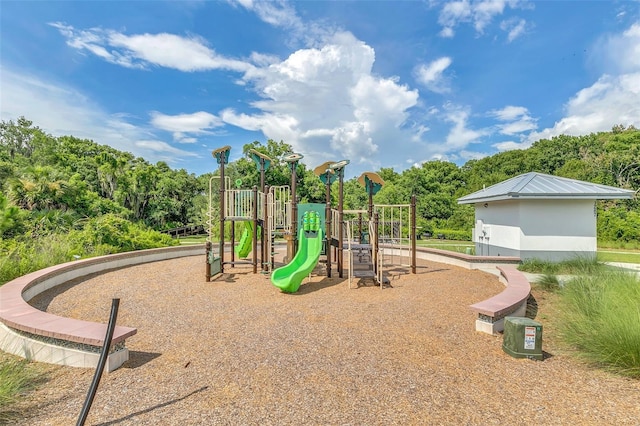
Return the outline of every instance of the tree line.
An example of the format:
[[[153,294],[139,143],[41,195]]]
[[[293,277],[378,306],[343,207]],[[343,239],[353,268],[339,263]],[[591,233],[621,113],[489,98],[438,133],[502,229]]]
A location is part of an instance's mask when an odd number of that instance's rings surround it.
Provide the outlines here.
[[[217,169],[198,177],[182,169],[174,170],[164,162],[154,164],[133,155],[93,141],[69,136],[53,137],[23,118],[0,122],[0,261],[19,243],[49,236],[93,233],[93,237],[76,237],[84,243],[73,249],[84,256],[83,250],[101,253],[171,244],[157,232],[180,226],[206,225],[210,179],[218,174]],[[457,205],[457,198],[522,173],[534,171],[636,190],[640,187],[640,130],[620,125],[609,131],[580,136],[559,136],[538,141],[527,149],[509,151],[467,162],[461,166],[445,161],[431,161],[400,171],[385,167],[377,171],[386,183],[373,199],[376,204],[408,204],[412,193],[417,196],[418,225],[422,231],[443,232],[458,239],[469,239],[474,219],[473,207],[466,205]],[[598,201],[598,236],[602,242],[633,245],[640,241],[640,216],[637,200]],[[265,144],[257,141],[246,144],[243,149],[245,155],[253,148],[271,157],[274,161],[265,174],[268,185],[289,185],[290,166],[282,159],[293,152],[291,146],[282,141],[268,140]],[[300,202],[325,202],[325,186],[305,164],[298,164],[298,198]],[[259,173],[255,164],[246,155],[226,166],[225,173],[233,182],[240,178],[245,189],[259,184]],[[362,209],[368,204],[364,188],[353,178],[344,182],[344,209]],[[337,184],[332,189],[332,203],[338,203]],[[212,170],[217,167],[212,158]]]

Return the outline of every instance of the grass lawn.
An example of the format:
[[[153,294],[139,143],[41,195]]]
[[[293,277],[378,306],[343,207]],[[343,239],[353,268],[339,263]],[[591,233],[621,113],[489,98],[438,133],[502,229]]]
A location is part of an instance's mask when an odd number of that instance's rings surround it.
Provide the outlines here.
[[[449,251],[460,253],[466,253],[469,248],[471,249],[471,254],[475,254],[475,247],[474,243],[466,241],[440,240],[434,239],[430,239],[426,240],[417,240],[416,244],[419,247],[425,247],[432,248]]]
[[[184,245],[191,244],[202,244],[206,242],[207,236],[205,235],[201,235],[197,236],[179,237],[180,243],[180,244]]]
[[[633,252],[629,251],[624,251],[605,250],[599,249],[597,255],[597,260],[600,262],[616,262],[633,263],[640,264],[640,251]]]
[[[433,248],[460,253],[466,253],[467,248],[472,248],[472,254],[475,254],[475,243],[468,241],[460,241],[431,239],[417,240],[417,246]],[[640,264],[640,251],[606,249],[598,248],[597,260],[600,262],[614,262],[635,263]],[[180,244],[202,244],[206,242],[206,235],[181,237]]]

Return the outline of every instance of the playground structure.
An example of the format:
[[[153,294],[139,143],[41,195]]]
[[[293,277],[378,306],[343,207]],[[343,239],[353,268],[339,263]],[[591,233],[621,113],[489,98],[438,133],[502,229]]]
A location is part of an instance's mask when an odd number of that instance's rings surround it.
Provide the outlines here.
[[[259,263],[262,271],[268,271],[273,265],[273,239],[278,235],[290,234],[290,210],[294,204],[291,199],[291,192],[288,186],[265,186],[265,173],[273,161],[267,156],[253,149],[248,153],[257,166],[260,173],[260,189],[256,186],[250,189],[241,189],[241,180],[236,181],[236,189],[231,187],[229,178],[225,176],[225,166],[228,162],[230,149],[228,145],[212,152],[219,165],[220,175],[210,179],[208,222],[208,237],[206,245],[207,259],[207,282],[214,275],[223,273],[226,265],[249,264],[253,266],[253,273],[257,273]],[[218,181],[218,189],[217,223],[219,227],[219,246],[216,255],[211,244],[216,223],[214,199],[214,180]],[[230,260],[225,260],[225,244],[226,223],[231,223],[229,233],[231,241]],[[235,245],[236,222],[245,222],[238,245]],[[288,161],[294,171],[299,158],[290,158]],[[247,258],[251,252],[251,259]]]
[[[263,273],[271,273],[271,282],[284,292],[295,293],[305,277],[309,276],[318,263],[324,263],[327,277],[331,278],[333,262],[341,279],[347,269],[350,288],[354,279],[371,279],[382,288],[388,281],[384,274],[385,267],[394,266],[409,267],[411,273],[416,274],[416,254],[415,195],[407,205],[373,205],[373,197],[385,183],[375,172],[364,172],[358,180],[366,189],[369,198],[368,209],[343,211],[343,198],[344,171],[350,160],[326,162],[313,170],[326,186],[326,203],[298,204],[296,194],[296,169],[302,154],[292,154],[284,158],[291,170],[290,186],[265,186],[265,173],[273,161],[267,156],[254,150],[248,152],[260,171],[260,188],[240,189],[242,183],[239,179],[234,190],[224,170],[229,161],[230,146],[225,146],[211,152],[219,166],[219,175],[210,180],[206,278],[209,282],[212,277],[225,272],[225,266],[248,264],[253,265],[253,273],[257,273],[259,264]],[[274,254],[274,240],[283,237],[287,243],[286,265],[275,269]],[[331,207],[331,186],[337,180],[339,185],[337,210]],[[236,245],[235,222],[244,222],[241,236]],[[212,244],[216,225],[219,229],[217,251]],[[216,179],[218,183],[218,207],[214,201]],[[345,269],[345,257],[349,263]],[[227,231],[226,223],[232,224]],[[231,238],[227,245],[226,235]]]

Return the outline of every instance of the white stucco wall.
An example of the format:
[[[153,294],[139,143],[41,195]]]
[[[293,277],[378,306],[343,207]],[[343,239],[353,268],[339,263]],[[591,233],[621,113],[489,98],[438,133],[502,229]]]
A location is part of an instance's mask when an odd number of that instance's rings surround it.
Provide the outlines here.
[[[520,242],[521,250],[541,250],[562,251],[593,252],[597,251],[596,221],[595,204],[594,200],[533,200],[519,202],[521,235]]]
[[[518,255],[523,258],[538,257],[529,253],[540,253],[540,258],[554,258],[554,253],[568,258],[573,254],[594,254],[597,249],[595,200],[507,200],[487,203],[475,204],[476,224],[473,235],[476,246],[476,255]]]
[[[475,208],[476,226],[474,234],[474,241],[476,244],[476,254],[481,255],[512,255],[512,253],[501,253],[492,249],[495,247],[505,248],[518,251],[520,248],[520,239],[521,235],[520,224],[520,211],[518,202],[507,201],[488,203],[476,204]]]

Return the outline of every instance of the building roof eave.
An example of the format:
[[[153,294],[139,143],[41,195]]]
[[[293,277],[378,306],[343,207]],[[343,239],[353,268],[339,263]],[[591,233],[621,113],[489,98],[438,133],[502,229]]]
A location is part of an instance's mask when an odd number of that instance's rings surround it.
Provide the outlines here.
[[[524,195],[520,194],[507,194],[503,195],[486,197],[481,197],[469,199],[458,199],[458,204],[472,204],[511,200],[591,200],[601,200],[624,199],[633,199],[633,194],[552,194],[528,194]]]

